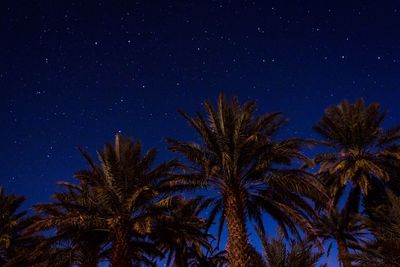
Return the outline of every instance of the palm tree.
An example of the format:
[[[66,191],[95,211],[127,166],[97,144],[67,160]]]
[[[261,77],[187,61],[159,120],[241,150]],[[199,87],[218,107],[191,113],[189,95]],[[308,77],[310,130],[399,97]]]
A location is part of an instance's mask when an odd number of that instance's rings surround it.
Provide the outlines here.
[[[25,199],[22,197],[18,197],[14,195],[8,196],[5,194],[4,189],[0,186],[0,215],[1,213],[0,222],[0,265],[3,266],[16,252],[12,245],[16,234],[16,232],[18,236],[18,228],[16,228],[22,219],[26,212],[18,213],[17,210]]]
[[[107,244],[107,233],[103,230],[105,227],[97,217],[101,217],[97,204],[96,197],[88,186],[75,185],[70,183],[59,183],[59,185],[65,188],[65,192],[59,192],[54,194],[52,203],[40,204],[36,205],[35,208],[39,215],[35,222],[27,230],[31,232],[52,231],[56,233],[42,241],[42,246],[49,250],[57,262],[69,262],[69,264],[77,264],[83,267],[93,267],[97,266],[100,260],[105,258],[103,247]],[[40,254],[43,249],[38,252]]]
[[[150,235],[155,220],[160,216],[163,207],[169,207],[170,203],[168,188],[162,186],[164,180],[176,165],[174,161],[165,162],[153,167],[155,158],[157,153],[153,148],[143,154],[141,143],[117,135],[114,145],[107,144],[103,151],[98,152],[100,163],[96,163],[84,150],[80,151],[89,164],[89,169],[80,171],[74,175],[80,184],[60,183],[67,191],[55,194],[55,202],[46,204],[37,205],[36,209],[42,214],[41,218],[32,229],[37,230],[55,229],[56,233],[49,242],[64,242],[63,250],[69,250],[73,258],[70,262],[88,266],[96,266],[101,258],[108,257],[111,266],[128,267],[141,265],[155,266],[155,258],[163,256],[151,240]]]
[[[207,204],[206,202],[199,198],[191,199],[188,200],[180,196],[172,197],[170,207],[160,212],[160,216],[156,219],[152,230],[151,237],[163,253],[167,255],[167,265],[171,265],[175,267],[186,267],[191,258],[195,255],[201,254],[204,249],[208,250],[212,249],[209,243],[210,236],[206,231],[206,221],[200,218],[199,215]]]
[[[270,237],[258,230],[258,234],[262,243],[263,249],[263,255],[266,263],[266,267],[273,267],[277,266],[282,267],[312,267],[317,266],[318,262],[324,253],[318,251],[314,248],[314,244],[309,240],[303,239],[290,239],[288,243],[290,246],[287,245],[284,240],[284,236],[281,231],[278,231],[277,238]]]
[[[350,249],[358,250],[365,244],[369,233],[362,217],[358,214],[354,214],[351,216],[347,216],[347,212],[345,208],[339,212],[335,209],[324,211],[316,222],[317,236],[324,242],[329,242],[327,254],[329,256],[333,243],[335,241],[338,249],[338,261],[345,267],[352,267],[349,250]]]
[[[0,187],[0,266],[19,266],[24,265],[28,266],[33,264],[28,260],[28,252],[34,249],[38,242],[38,238],[24,233],[28,226],[31,225],[35,218],[26,215],[26,211],[18,211],[25,199],[24,197],[13,195],[7,195],[2,187]]]
[[[396,143],[400,138],[400,126],[395,127],[386,131],[381,127],[385,117],[385,113],[380,111],[380,106],[376,103],[365,106],[363,99],[358,99],[353,105],[345,100],[336,106],[331,106],[327,108],[323,117],[315,126],[314,130],[323,137],[323,144],[335,151],[319,154],[315,159],[316,164],[320,164],[319,175],[331,194],[333,200],[332,204],[336,204],[342,195],[347,185],[350,184],[351,188],[347,202],[348,212],[357,212],[359,208],[359,203],[361,194],[367,196],[373,185],[379,183],[389,180],[391,172],[398,169],[400,161],[400,146]]]
[[[103,151],[98,152],[100,164],[96,164],[87,153],[82,151],[90,166],[90,170],[85,170],[74,175],[80,182],[82,186],[90,186],[93,193],[95,204],[100,216],[95,216],[98,223],[108,234],[111,245],[109,256],[111,266],[127,267],[141,263],[152,266],[154,265],[153,257],[162,255],[147,238],[151,232],[153,221],[158,215],[160,207],[169,205],[168,194],[163,193],[168,189],[162,186],[164,179],[168,177],[170,173],[176,165],[176,161],[169,161],[153,167],[157,153],[155,149],[151,149],[143,154],[141,143],[117,135],[114,145],[107,144]],[[92,213],[86,214],[84,219],[92,219]]]
[[[210,102],[206,101],[204,105],[207,115],[206,119],[199,113],[191,119],[186,113],[182,113],[184,117],[200,136],[202,142],[182,142],[170,139],[169,144],[171,150],[183,154],[190,163],[170,181],[178,189],[207,189],[206,197],[211,200],[210,222],[214,220],[218,213],[222,213],[219,229],[227,222],[228,230],[228,256],[231,266],[252,266],[251,248],[248,237],[246,220],[250,219],[263,228],[262,214],[265,210],[276,219],[283,228],[297,232],[296,224],[307,230],[311,230],[312,226],[308,219],[308,215],[314,212],[301,195],[307,195],[313,199],[323,198],[324,194],[321,186],[313,177],[303,170],[277,167],[284,165],[290,166],[295,160],[303,162],[308,160],[300,151],[305,143],[300,139],[289,139],[281,141],[273,141],[273,135],[287,122],[280,113],[270,113],[259,116],[255,115],[256,106],[254,102],[249,102],[241,106],[235,97],[229,102],[221,93],[218,102],[217,111]]]

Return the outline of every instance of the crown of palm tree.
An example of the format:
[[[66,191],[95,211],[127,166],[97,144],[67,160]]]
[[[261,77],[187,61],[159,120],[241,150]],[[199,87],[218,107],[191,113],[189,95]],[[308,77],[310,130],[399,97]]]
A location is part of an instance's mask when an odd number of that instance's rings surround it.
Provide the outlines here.
[[[98,261],[105,257],[111,258],[111,262],[114,266],[119,265],[112,262],[114,256],[114,260],[122,260],[130,266],[131,262],[139,262],[153,266],[154,264],[153,257],[162,257],[161,253],[147,237],[151,230],[151,220],[157,214],[152,214],[154,206],[162,207],[169,204],[161,194],[161,180],[167,176],[174,164],[172,161],[152,167],[156,154],[154,148],[143,155],[141,144],[117,135],[114,145],[106,145],[104,151],[97,152],[101,163],[97,164],[83,149],[81,152],[88,162],[90,169],[79,171],[75,176],[80,184],[60,183],[66,190],[54,195],[55,202],[37,205],[36,208],[42,215],[40,220],[36,222],[32,229],[37,231],[55,229],[57,233],[51,238],[47,239],[47,242],[62,243],[64,247],[71,251],[74,258],[72,262],[78,263],[89,258],[94,258],[96,267]],[[117,246],[123,246],[124,255],[115,256],[122,250]]]
[[[319,174],[322,180],[329,189],[336,205],[339,198],[341,197],[346,184],[351,183],[352,187],[349,199],[355,202],[349,204],[353,209],[358,210],[358,206],[360,193],[367,197],[372,183],[388,181],[392,172],[398,169],[400,161],[400,146],[396,143],[400,138],[400,126],[395,127],[385,131],[382,126],[386,114],[380,111],[379,104],[375,103],[365,106],[363,99],[358,99],[353,105],[345,100],[336,106],[331,106],[327,108],[323,117],[313,129],[324,138],[322,143],[335,150],[327,153],[322,153],[316,156],[315,162],[320,165]]]
[[[301,149],[306,143],[302,140],[297,138],[275,141],[273,137],[280,128],[285,124],[286,120],[279,112],[255,116],[256,106],[254,102],[249,102],[241,106],[235,97],[229,103],[223,95],[219,95],[217,111],[209,101],[204,102],[207,119],[198,113],[192,118],[185,113],[181,113],[202,139],[199,143],[169,140],[170,149],[184,155],[190,162],[181,172],[173,177],[172,183],[179,189],[207,189],[206,196],[211,200],[210,222],[214,220],[218,213],[222,213],[220,221],[220,232],[226,218],[228,223],[228,232],[246,232],[245,219],[247,218],[253,221],[263,230],[262,213],[265,211],[272,215],[285,230],[291,230],[297,233],[297,225],[305,230],[312,231],[312,225],[308,219],[309,214],[313,214],[313,210],[303,196],[305,195],[312,199],[317,200],[325,196],[322,186],[310,174],[303,170],[290,168],[291,164],[296,161],[308,162],[307,158],[301,153]],[[231,245],[235,242],[235,238],[230,236],[229,241]],[[285,168],[278,168],[284,164]],[[246,237],[242,237],[246,244]],[[238,221],[233,223],[230,219]]]
[[[96,266],[99,261],[106,258],[104,247],[107,245],[108,241],[106,231],[106,225],[103,220],[98,220],[101,216],[97,207],[96,197],[88,187],[64,182],[58,183],[66,190],[63,192],[58,192],[53,195],[54,203],[48,203],[35,205],[35,209],[39,215],[34,223],[27,230],[31,232],[36,232],[54,230],[54,234],[42,241],[42,248],[39,252],[46,250],[58,262],[67,262],[70,264],[77,264],[84,267]]]

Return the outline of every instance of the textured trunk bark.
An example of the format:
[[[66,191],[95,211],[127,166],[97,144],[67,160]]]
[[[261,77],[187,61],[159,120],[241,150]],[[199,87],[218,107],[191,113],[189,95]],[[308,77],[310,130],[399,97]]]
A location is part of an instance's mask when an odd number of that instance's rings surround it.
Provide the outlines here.
[[[110,266],[113,267],[131,267],[131,258],[129,252],[129,232],[125,230],[123,226],[122,226],[114,232],[114,236],[112,244],[112,248],[110,258]]]
[[[243,209],[243,204],[240,199],[238,193],[233,192],[226,195],[225,206],[225,212],[226,220],[228,227],[228,247],[227,247],[229,262],[229,267],[244,267],[255,266],[252,262],[250,245],[249,243],[246,226],[246,221]]]
[[[342,263],[343,267],[350,267],[352,266],[349,257],[348,251],[346,246],[344,242],[340,240],[337,241],[338,247],[338,257],[340,262]]]

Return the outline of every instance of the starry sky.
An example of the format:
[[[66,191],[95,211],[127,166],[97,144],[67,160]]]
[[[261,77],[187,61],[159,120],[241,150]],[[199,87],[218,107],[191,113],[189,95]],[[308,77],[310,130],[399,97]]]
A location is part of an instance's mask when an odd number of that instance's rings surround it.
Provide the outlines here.
[[[388,125],[399,121],[400,109],[398,100],[400,96],[400,2],[391,0],[379,1],[362,0],[344,1],[115,1],[34,1],[20,1],[2,0],[0,4],[0,111],[1,130],[0,135],[0,183],[9,191],[27,196],[27,206],[39,201],[47,201],[56,188],[55,182],[62,180],[71,181],[73,172],[86,166],[75,147],[81,146],[93,153],[120,132],[143,141],[145,147],[157,147],[160,152],[160,160],[169,159],[172,154],[166,150],[165,136],[188,140],[195,138],[194,133],[177,113],[179,109],[192,113],[201,110],[203,99],[215,99],[220,92],[238,96],[243,101],[250,99],[258,101],[259,112],[282,111],[291,121],[281,132],[282,137],[291,136],[314,137],[311,127],[321,116],[326,105],[338,103],[343,97],[352,100],[363,96],[367,102],[378,101],[388,112]]]

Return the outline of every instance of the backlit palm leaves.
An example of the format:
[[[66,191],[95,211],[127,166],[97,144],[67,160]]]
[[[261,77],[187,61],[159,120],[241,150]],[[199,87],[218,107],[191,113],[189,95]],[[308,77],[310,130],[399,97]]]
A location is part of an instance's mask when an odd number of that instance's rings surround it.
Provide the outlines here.
[[[350,183],[352,187],[351,190],[348,203],[352,210],[358,210],[358,205],[361,192],[366,197],[373,182],[382,181],[389,181],[391,171],[398,169],[400,162],[400,146],[396,143],[400,138],[400,126],[387,130],[382,129],[382,124],[385,117],[385,113],[381,112],[378,104],[374,103],[367,106],[364,104],[363,100],[359,99],[353,105],[347,101],[343,101],[338,105],[327,108],[323,117],[313,129],[324,138],[323,143],[334,150],[332,152],[324,153],[318,155],[315,160],[320,166],[319,174],[322,180],[329,190],[336,204],[343,192],[346,185]]]
[[[172,161],[153,167],[156,155],[156,151],[152,149],[143,154],[141,144],[117,135],[114,145],[106,145],[103,151],[98,152],[100,164],[96,164],[85,152],[84,154],[90,165],[90,170],[79,172],[76,176],[84,186],[92,187],[96,207],[100,215],[96,219],[102,227],[108,234],[111,246],[109,255],[111,266],[126,267],[139,263],[152,265],[152,257],[160,254],[145,237],[151,232],[152,220],[157,214],[153,212],[153,208],[163,206],[166,202],[162,192],[161,183],[169,174],[176,163]],[[92,214],[87,214],[88,220]]]
[[[84,267],[91,267],[96,266],[100,260],[105,259],[105,256],[103,247],[107,244],[106,225],[101,219],[101,215],[96,198],[92,191],[86,186],[75,185],[67,183],[60,183],[66,191],[54,194],[54,203],[42,204],[34,206],[40,215],[35,222],[29,229],[31,231],[44,231],[51,230],[56,231],[54,235],[44,240],[43,246],[48,247],[47,249],[54,250],[53,256],[56,261],[60,262],[64,261]]]
[[[281,141],[274,140],[275,133],[285,124],[285,120],[280,113],[270,113],[259,116],[255,115],[256,106],[254,102],[248,102],[241,106],[235,97],[230,101],[220,94],[216,110],[210,102],[204,102],[207,118],[199,113],[193,118],[184,113],[183,115],[201,138],[201,142],[182,142],[174,140],[169,140],[171,150],[181,153],[192,163],[184,168],[175,178],[173,183],[178,187],[189,189],[200,188],[207,190],[206,197],[212,200],[212,208],[210,215],[211,222],[218,213],[222,213],[220,223],[221,227],[226,220],[228,228],[228,253],[231,266],[251,266],[251,248],[248,241],[246,221],[250,219],[263,229],[262,214],[265,210],[275,218],[282,227],[297,232],[297,224],[304,229],[311,231],[312,227],[307,217],[314,212],[301,195],[305,194],[314,199],[320,199],[325,196],[319,183],[310,175],[303,170],[279,169],[281,165],[289,165],[296,161],[304,162],[308,160],[301,152],[304,142],[300,139],[288,139]]]
[[[56,229],[56,234],[52,239],[57,242],[65,241],[67,247],[75,251],[72,262],[80,264],[91,259],[95,267],[99,260],[105,256],[109,259],[111,266],[126,267],[140,264],[154,266],[154,258],[163,256],[155,245],[148,237],[152,230],[153,220],[158,216],[161,208],[168,207],[167,195],[162,194],[162,180],[166,178],[175,165],[174,161],[163,163],[153,168],[156,153],[153,149],[143,154],[140,143],[116,136],[115,145],[106,145],[103,151],[98,152],[100,163],[98,164],[82,151],[89,164],[89,169],[78,172],[75,176],[79,181],[78,185],[63,183],[66,192],[56,194],[54,203],[38,205],[37,209],[45,215],[35,224],[36,230]]]
[[[0,266],[9,266],[9,267],[25,265],[32,265],[32,262],[28,258],[28,254],[38,243],[38,238],[30,235],[25,235],[24,232],[34,219],[35,218],[27,216],[25,211],[19,211],[21,205],[26,198],[13,195],[6,195],[3,188],[0,186]]]

